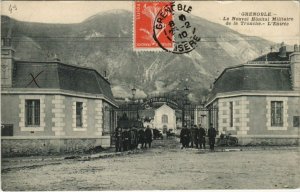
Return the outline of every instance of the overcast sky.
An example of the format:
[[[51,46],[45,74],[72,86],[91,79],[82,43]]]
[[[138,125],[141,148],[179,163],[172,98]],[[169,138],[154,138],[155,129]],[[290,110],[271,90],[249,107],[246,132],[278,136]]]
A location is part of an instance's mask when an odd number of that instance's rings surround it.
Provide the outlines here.
[[[248,1],[244,2],[234,1],[227,1],[223,2],[217,1],[200,1],[194,2],[186,1],[184,3],[193,6],[192,14],[193,14],[217,23],[224,24],[223,17],[236,17],[240,16],[241,12],[249,11],[270,12],[279,17],[293,17],[294,21],[289,23],[289,26],[274,27],[266,26],[230,26],[230,28],[247,35],[257,36],[276,42],[280,42],[284,41],[289,44],[299,44],[300,13],[299,2],[295,1],[272,1],[258,2]],[[124,9],[129,11],[133,11],[133,1],[113,1],[109,2],[105,1],[47,1],[43,1],[39,2],[35,1],[12,1],[2,1],[1,4],[2,14],[12,17],[18,20],[35,22],[54,23],[77,23],[82,21],[91,16],[101,12],[113,9]]]

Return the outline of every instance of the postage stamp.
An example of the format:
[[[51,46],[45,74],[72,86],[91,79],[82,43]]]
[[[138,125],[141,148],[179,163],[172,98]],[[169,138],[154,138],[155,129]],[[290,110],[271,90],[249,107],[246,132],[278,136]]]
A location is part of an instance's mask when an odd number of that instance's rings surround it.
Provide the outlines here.
[[[153,33],[154,21],[161,9],[171,3],[167,1],[163,2],[156,2],[136,1],[134,7],[135,5],[134,18],[134,42],[134,46],[135,50],[143,50],[147,51],[152,50],[161,50],[159,46],[153,37]],[[173,43],[166,37],[168,36],[161,36],[161,38],[158,34],[157,37],[162,45],[163,46],[167,48],[171,48],[173,47]],[[172,19],[172,14],[168,14],[167,16],[166,14],[165,20],[167,20],[171,21]]]
[[[162,2],[135,2],[134,21],[134,51],[165,51],[174,53],[179,54],[187,53],[193,50],[197,47],[197,43],[202,39],[197,35],[197,31],[190,21],[190,14],[192,10],[192,6],[186,5],[182,3],[178,3],[173,1],[166,1]]]

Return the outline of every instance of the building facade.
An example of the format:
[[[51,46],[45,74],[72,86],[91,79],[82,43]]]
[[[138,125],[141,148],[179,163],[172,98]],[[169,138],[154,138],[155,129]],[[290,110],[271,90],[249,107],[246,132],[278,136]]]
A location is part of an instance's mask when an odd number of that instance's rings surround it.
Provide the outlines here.
[[[237,136],[240,144],[268,144],[272,145],[283,144],[298,144],[299,139],[300,127],[300,57],[299,46],[295,44],[293,52],[287,52],[286,48],[283,44],[278,52],[271,52],[245,64],[238,66],[225,69],[215,82],[206,106],[208,110],[214,108],[219,110],[209,112],[209,123],[212,123],[219,133],[230,133]]]
[[[67,152],[81,152],[88,150],[97,146],[106,147],[110,146],[110,135],[116,124],[116,116],[112,109],[117,107],[112,94],[109,82],[94,69],[69,65],[62,63],[58,60],[44,62],[26,61],[16,60],[10,42],[10,38],[2,38],[1,69],[1,129],[2,155],[6,156],[21,155],[43,154]]]
[[[163,105],[156,109],[155,110],[153,122],[153,126],[158,129],[162,131],[164,134],[167,130],[171,129],[176,130],[176,119],[175,110],[170,107],[166,104],[163,104]]]

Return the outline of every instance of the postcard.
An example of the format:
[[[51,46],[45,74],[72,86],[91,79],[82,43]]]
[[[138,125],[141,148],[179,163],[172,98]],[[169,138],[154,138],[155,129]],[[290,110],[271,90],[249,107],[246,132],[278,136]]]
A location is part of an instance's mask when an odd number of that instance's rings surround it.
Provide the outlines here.
[[[140,0],[136,1],[1,1],[1,190],[6,191],[87,191],[149,190],[269,190],[296,189],[300,187],[299,145],[300,129],[300,1],[156,1]]]

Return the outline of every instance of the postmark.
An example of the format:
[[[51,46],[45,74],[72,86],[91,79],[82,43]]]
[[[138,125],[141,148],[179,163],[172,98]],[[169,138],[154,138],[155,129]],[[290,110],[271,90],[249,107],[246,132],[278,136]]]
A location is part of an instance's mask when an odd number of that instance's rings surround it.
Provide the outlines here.
[[[192,10],[192,6],[187,5],[182,3],[171,2],[161,9],[157,15],[154,21],[153,36],[154,39],[163,50],[177,54],[181,54],[190,52],[196,48],[198,42],[202,39],[196,34],[197,30],[195,26],[193,26],[189,16]],[[168,40],[172,42],[173,46],[172,48],[167,48],[161,43],[159,38],[160,36],[167,37]],[[165,15],[172,15],[172,19],[170,22]]]
[[[190,15],[193,7],[182,3],[172,2],[169,1],[160,3],[156,2],[136,2],[135,7],[135,32],[134,36],[135,40],[134,42],[135,50],[148,50],[164,51],[171,52],[177,54],[181,54],[191,52],[197,47],[197,43],[202,39],[197,34],[198,32],[195,26],[193,26]],[[149,27],[152,27],[151,32],[147,34],[151,34],[151,38],[147,36],[150,43],[145,44],[145,39],[140,31],[145,31],[145,28],[147,28],[147,32],[149,32]],[[151,19],[146,20],[143,13],[149,13],[149,10],[152,10],[152,15]],[[142,20],[144,21],[142,27],[139,25]]]

